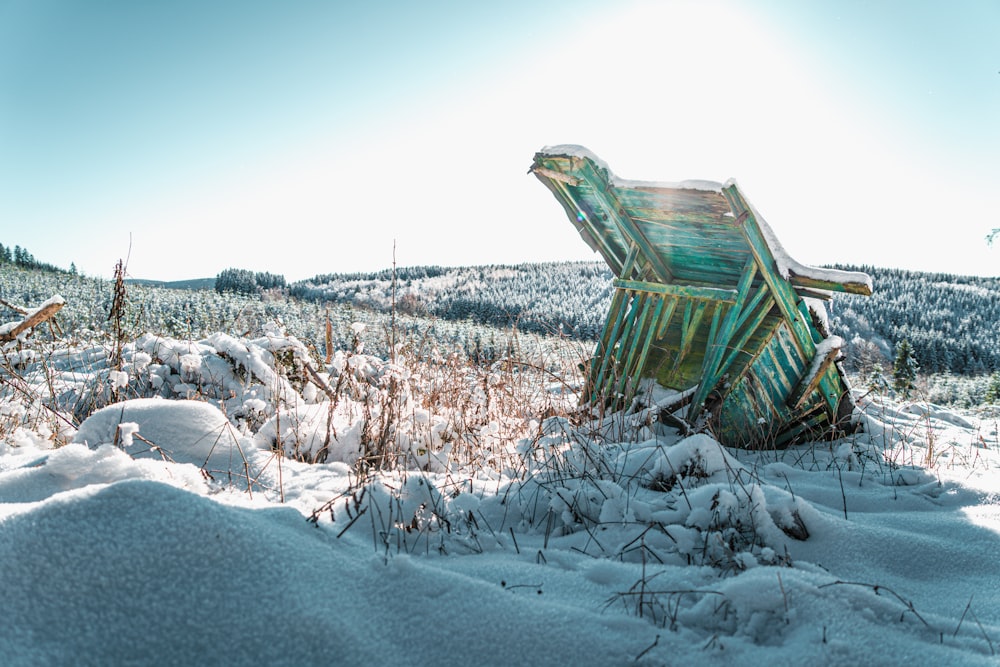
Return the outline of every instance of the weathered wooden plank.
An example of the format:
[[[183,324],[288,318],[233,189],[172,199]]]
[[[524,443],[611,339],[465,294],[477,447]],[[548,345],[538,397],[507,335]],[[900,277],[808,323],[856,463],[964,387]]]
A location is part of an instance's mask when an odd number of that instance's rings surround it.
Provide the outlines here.
[[[638,314],[628,331],[623,334],[623,340],[628,340],[628,349],[624,353],[619,363],[621,370],[621,376],[619,380],[617,394],[622,396],[627,402],[631,397],[626,389],[629,382],[633,380],[632,373],[632,365],[636,357],[638,348],[641,342],[640,333],[645,325],[651,302],[650,296],[645,293],[637,293],[635,298],[637,302]]]
[[[608,316],[606,329],[610,326],[603,352],[593,360],[595,369],[591,400],[596,400],[599,396],[608,394],[604,385],[606,372],[614,356],[614,349],[618,343],[619,335],[629,304],[629,295],[623,290],[616,290]]]
[[[631,276],[635,273],[635,266],[639,251],[638,247],[633,244],[631,245],[627,254],[621,270],[619,273],[619,277],[624,278]]]
[[[846,271],[841,281],[830,280],[808,275],[800,275],[790,272],[789,281],[795,287],[841,292],[870,296],[872,292],[871,282],[858,274],[850,274]]]
[[[652,316],[646,321],[646,329],[643,339],[641,352],[639,358],[637,359],[635,367],[629,369],[630,374],[637,376],[641,375],[648,357],[650,347],[653,339],[659,327],[659,322],[666,307],[667,296],[655,295],[653,298],[655,305]],[[671,310],[675,300],[671,299]]]
[[[557,171],[537,165],[532,168],[533,172],[537,174],[556,181],[570,185],[576,186],[580,184],[580,179],[559,171]]]
[[[757,317],[759,305],[767,299],[767,308],[763,311],[765,316],[774,304],[773,299],[769,299],[769,293],[766,284],[762,284],[757,286],[754,296],[744,308],[736,325],[737,331],[745,326],[751,319]]]
[[[791,391],[798,377],[796,369],[790,367],[786,346],[782,342],[783,334],[787,335],[787,329],[782,325],[775,327],[773,334],[764,349],[764,353],[755,365],[758,369],[758,373],[772,379],[775,384],[775,391],[773,395],[776,401],[783,401]]]
[[[711,330],[709,335],[706,354],[703,363],[700,385],[692,400],[692,405],[699,406],[718,382],[721,376],[718,369],[725,351],[729,345],[742,309],[746,301],[755,275],[757,271],[753,258],[748,258],[744,268],[743,275],[737,288],[737,296],[720,330],[719,325],[719,317],[722,306],[717,307]]]
[[[792,409],[797,410],[801,408],[806,398],[819,387],[822,379],[827,370],[834,362],[841,351],[841,347],[832,343],[819,346],[815,357],[808,371],[800,378],[799,382],[787,399],[787,403]],[[827,339],[831,341],[840,339]]]
[[[615,383],[620,377],[622,369],[622,360],[629,337],[637,316],[637,311],[640,306],[640,300],[636,298],[635,293],[627,293],[619,321],[621,326],[619,328],[620,334],[615,334],[615,343],[606,356],[606,362],[602,368],[602,374],[599,378],[598,385],[607,400],[616,400]]]
[[[688,301],[686,305],[681,333],[681,337],[673,370],[675,374],[679,368],[682,362],[690,350],[694,340],[694,336],[707,306],[707,302],[703,301],[699,301],[696,306],[694,301]]]
[[[769,299],[765,302],[756,300],[749,304],[736,329],[742,333],[731,343],[728,354],[720,365],[717,372],[720,376],[730,371],[738,354],[745,354],[752,359],[754,355],[746,349],[750,339],[759,332],[764,319],[768,317],[773,302]]]
[[[825,426],[830,420],[828,414],[820,409],[821,406],[816,406],[811,413],[803,415],[797,415],[792,419],[788,420],[790,426],[779,433],[775,440],[775,447],[781,448],[789,445],[792,441],[813,431],[825,430]]]
[[[665,331],[668,327],[679,300],[675,297],[668,295],[664,295],[664,298],[667,303],[665,311],[660,317],[656,330],[655,339],[661,339],[664,335]]]
[[[622,266],[622,255],[608,242],[603,230],[598,229],[591,221],[589,215],[582,211],[577,201],[575,194],[570,192],[565,181],[561,179],[554,179],[533,169],[536,176],[553,194],[563,208],[571,222],[591,248],[600,254],[616,274],[620,274]],[[546,172],[561,173],[558,164],[553,160],[547,162]]]
[[[702,300],[726,303],[734,303],[737,296],[737,291],[732,289],[723,289],[671,284],[662,284],[645,281],[614,279],[612,284],[617,288],[673,296],[695,300]]]
[[[581,177],[593,186],[595,198],[601,209],[601,215],[604,216],[618,228],[622,235],[633,243],[639,248],[644,260],[651,264],[659,280],[665,282],[672,282],[673,274],[663,261],[661,256],[634,224],[616,198],[615,191],[607,179],[607,175],[595,169],[591,162],[583,162],[574,176]]]
[[[751,209],[735,185],[731,185],[723,190],[737,218],[741,221],[741,229],[779,308],[788,322],[795,341],[804,357],[811,358],[815,351],[815,345],[809,328],[803,320],[797,306],[798,298],[790,284],[782,278],[778,272],[776,263],[769,246]]]

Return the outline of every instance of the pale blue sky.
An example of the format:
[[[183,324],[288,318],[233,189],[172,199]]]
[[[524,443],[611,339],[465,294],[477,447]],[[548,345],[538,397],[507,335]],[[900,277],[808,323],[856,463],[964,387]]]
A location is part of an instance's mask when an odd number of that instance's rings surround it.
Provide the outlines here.
[[[0,243],[27,247],[41,260],[106,276],[131,247],[129,270],[134,277],[170,279],[211,276],[227,266],[278,272],[295,281],[318,273],[381,269],[391,264],[394,244],[398,263],[451,265],[594,258],[546,189],[525,173],[535,151],[547,144],[580,143],[601,155],[620,176],[647,180],[736,179],[796,259],[811,264],[847,262],[960,273],[1000,275],[1000,248],[988,248],[983,237],[1000,224],[996,196],[1000,156],[1000,0],[806,2],[789,0],[621,2],[595,1],[415,2],[0,0]]]

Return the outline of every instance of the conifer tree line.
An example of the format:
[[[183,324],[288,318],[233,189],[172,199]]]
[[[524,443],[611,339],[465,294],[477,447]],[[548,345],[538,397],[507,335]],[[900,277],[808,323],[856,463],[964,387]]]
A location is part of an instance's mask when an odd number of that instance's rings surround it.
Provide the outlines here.
[[[867,353],[861,348],[877,349],[885,363],[893,362],[897,356],[897,345],[905,341],[921,373],[952,373],[962,375],[982,375],[1000,370],[1000,278],[964,276],[862,266],[844,266],[839,268],[864,271],[873,277],[874,293],[869,297],[836,294],[830,307],[831,330],[848,341],[848,368]]]
[[[56,272],[66,272],[65,270],[50,264],[44,263],[37,260],[32,253],[18,245],[11,247],[0,244],[0,265],[9,264],[25,268],[37,269]],[[74,268],[71,264],[71,273],[75,273]]]
[[[283,275],[273,274],[266,272],[255,272],[243,269],[230,268],[222,270],[216,277],[214,287],[218,293],[231,292],[246,294],[254,294],[264,290],[276,289],[282,289],[286,287],[286,282]]]
[[[581,340],[595,340],[602,329],[612,294],[612,274],[603,262],[563,262],[442,268],[437,266],[397,268],[394,277],[392,270],[368,273],[326,274],[293,284],[289,288],[290,295],[301,299],[353,304],[386,311],[394,307],[405,314],[422,315],[452,320],[466,320],[502,327],[516,326],[519,330],[533,333],[562,335]]]

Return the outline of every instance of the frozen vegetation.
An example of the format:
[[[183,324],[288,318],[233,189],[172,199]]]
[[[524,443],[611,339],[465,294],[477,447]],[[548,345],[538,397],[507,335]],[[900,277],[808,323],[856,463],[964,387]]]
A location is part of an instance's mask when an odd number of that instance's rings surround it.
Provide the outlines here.
[[[685,435],[670,427],[660,409],[670,394],[652,385],[626,410],[608,415],[578,409],[580,343],[484,327],[452,330],[439,320],[390,318],[363,308],[330,308],[331,345],[326,345],[326,308],[315,302],[130,287],[119,337],[108,334],[113,297],[108,283],[3,272],[4,284],[23,279],[21,296],[2,295],[7,302],[33,307],[59,293],[67,303],[58,317],[62,335],[47,323],[3,346],[0,374],[0,610],[0,652],[6,664],[225,664],[354,665],[562,664],[993,665],[1000,645],[1000,444],[995,417],[858,388],[857,434],[758,453],[724,448],[707,433]]]

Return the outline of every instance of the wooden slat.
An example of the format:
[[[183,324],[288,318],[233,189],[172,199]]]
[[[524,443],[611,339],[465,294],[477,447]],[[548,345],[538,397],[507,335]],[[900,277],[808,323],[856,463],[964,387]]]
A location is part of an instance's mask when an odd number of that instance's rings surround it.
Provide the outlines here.
[[[623,260],[619,253],[606,239],[604,234],[593,225],[589,218],[580,208],[575,197],[569,190],[565,181],[553,179],[533,169],[536,176],[554,195],[565,211],[572,223],[591,248],[601,254],[605,261],[616,274],[620,274]],[[560,173],[555,162],[550,162],[546,170],[555,173]]]
[[[614,189],[607,180],[604,174],[595,169],[592,163],[588,161],[584,161],[577,172],[572,175],[580,177],[592,185],[594,197],[602,209],[602,215],[607,215],[607,219],[613,223],[621,233],[623,237],[635,244],[639,248],[644,260],[652,266],[658,279],[663,282],[672,282],[673,274],[663,262],[661,256],[638,229],[616,197]]]
[[[872,292],[870,280],[866,280],[867,276],[843,271],[843,281],[826,280],[811,276],[790,273],[789,280],[793,286],[803,288],[841,292],[870,296]]]
[[[736,303],[737,290],[669,284],[661,284],[645,281],[615,279],[612,284],[617,288],[674,296],[696,300],[705,300],[726,303]]]
[[[676,297],[671,297],[668,295],[663,296],[667,301],[666,310],[661,316],[656,329],[655,339],[659,339],[663,337],[675,311],[676,306],[679,301]]]
[[[635,298],[641,303],[639,313],[629,332],[623,338],[629,340],[628,351],[623,357],[619,365],[621,369],[621,376],[619,380],[617,394],[622,396],[626,403],[631,400],[631,394],[637,383],[632,366],[637,357],[641,352],[640,346],[645,337],[641,335],[644,328],[647,324],[647,318],[651,305],[652,297],[643,293],[638,293]],[[632,385],[632,390],[628,390],[630,381]]]
[[[787,403],[793,409],[800,409],[808,396],[819,387],[826,372],[841,352],[841,348],[832,346],[821,356],[817,354],[806,374],[801,378],[798,384],[788,398]]]
[[[688,301],[686,305],[680,343],[677,352],[677,356],[672,371],[672,375],[677,373],[684,359],[690,351],[696,332],[705,313],[708,302],[704,301],[698,301],[697,306],[693,306],[695,302]]]
[[[720,365],[717,374],[722,375],[730,371],[737,355],[743,353],[752,358],[751,354],[745,349],[751,337],[758,333],[761,325],[770,312],[773,302],[770,298],[765,302],[751,302],[737,326],[737,330],[743,332],[732,343],[728,354]]]
[[[623,290],[616,290],[606,322],[606,335],[602,335],[604,347],[600,354],[595,356],[592,375],[593,379],[590,400],[595,400],[602,395],[606,395],[604,384],[604,379],[607,369],[613,358],[613,350],[618,340],[618,334],[621,328],[628,305],[628,294]]]
[[[737,322],[740,318],[742,308],[746,302],[755,276],[757,272],[753,258],[748,258],[739,284],[737,288],[737,295],[733,305],[730,309],[721,329],[718,328],[718,318],[721,307],[717,307],[716,314],[708,341],[708,345],[703,362],[700,385],[692,400],[692,404],[696,407],[700,406],[721,377],[718,368],[726,349],[729,345],[735,332]]]
[[[659,326],[660,319],[666,306],[667,298],[656,294],[653,298],[656,304],[652,316],[646,324],[646,331],[643,340],[641,352],[634,368],[630,368],[630,373],[638,378],[644,369],[652,341]],[[671,304],[676,303],[671,298]]]
[[[740,222],[749,246],[778,306],[786,320],[793,334],[793,338],[802,358],[811,359],[815,351],[815,345],[809,328],[803,320],[797,306],[798,298],[790,284],[778,274],[775,260],[752,211],[735,185],[731,185],[723,190]]]

